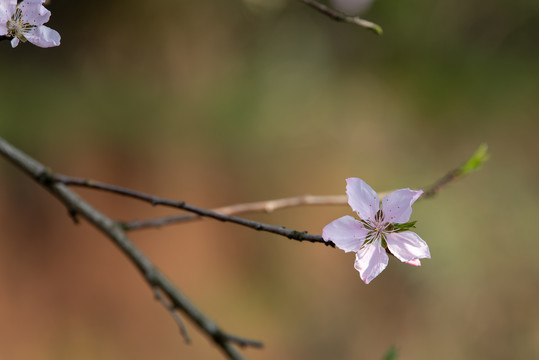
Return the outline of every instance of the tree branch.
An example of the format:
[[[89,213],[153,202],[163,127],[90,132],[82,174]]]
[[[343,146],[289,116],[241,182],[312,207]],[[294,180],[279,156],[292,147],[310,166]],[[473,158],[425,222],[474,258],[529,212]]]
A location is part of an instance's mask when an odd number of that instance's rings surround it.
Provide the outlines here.
[[[349,23],[353,24],[358,25],[374,32],[378,35],[383,35],[383,29],[378,25],[374,23],[356,16],[348,16],[329,7],[315,0],[298,0],[303,3],[313,8],[336,21],[341,22]]]
[[[262,231],[267,231],[302,241],[319,242],[334,247],[333,242],[325,242],[319,235],[311,235],[304,232],[300,232],[232,216],[231,215],[250,212],[270,212],[279,209],[304,205],[347,205],[347,195],[336,195],[320,196],[308,195],[256,202],[237,204],[206,210],[189,205],[184,202],[164,199],[113,185],[62,175],[56,175],[54,179],[67,185],[82,186],[111,192],[150,202],[154,205],[163,205],[188,210],[192,213],[138,221],[133,221],[122,223],[125,231],[164,226],[173,224],[200,220],[205,217],[211,217],[218,220],[232,222]],[[450,183],[480,167],[489,158],[486,145],[481,145],[471,157],[462,165],[450,171],[431,185],[424,189],[424,193],[418,200],[434,197],[443,188]],[[389,192],[378,193],[380,198],[386,196]]]
[[[329,195],[325,196],[303,195],[304,196],[293,197],[264,201],[238,204],[215,208],[211,211],[226,215],[230,215],[251,212],[270,212],[283,208],[307,205],[346,205],[348,200],[346,195]],[[489,158],[486,145],[481,145],[475,153],[462,165],[450,171],[432,184],[424,189],[424,193],[418,200],[431,198],[437,195],[445,186],[463,176],[475,170],[483,164]],[[203,216],[192,213],[138,221],[131,221],[123,224],[125,230],[134,230],[157,227],[173,224],[194,221],[203,219]],[[390,191],[378,193],[380,200],[391,192]]]
[[[422,197],[425,198],[429,198],[434,196],[445,186],[463,176],[475,171],[481,167],[490,157],[487,144],[481,144],[478,148],[470,157],[469,159],[460,166],[450,171],[437,181],[427,188],[426,188]]]
[[[199,220],[205,217],[210,217],[218,220],[231,222],[252,228],[261,231],[267,231],[301,241],[317,242],[334,247],[333,242],[325,242],[321,236],[308,234],[304,231],[289,230],[279,226],[269,225],[233,216],[235,214],[250,212],[269,212],[279,209],[304,205],[347,205],[347,195],[340,195],[318,196],[308,195],[264,201],[238,204],[208,210],[189,205],[182,201],[175,201],[162,198],[117,186],[89,180],[62,175],[55,175],[54,179],[67,185],[81,186],[111,192],[149,202],[154,205],[162,205],[182,209],[191,212],[191,214],[184,214],[139,221],[126,222],[122,224],[124,231],[164,226],[171,224]],[[450,183],[463,176],[478,169],[489,157],[487,146],[483,143],[464,164],[450,171],[431,185],[424,189],[424,193],[418,200],[434,197],[440,190]],[[380,198],[386,196],[389,192],[378,193]]]
[[[153,290],[158,289],[164,293],[173,307],[181,311],[190,319],[226,354],[229,359],[238,360],[244,358],[233,345],[250,346],[261,346],[260,343],[248,340],[244,340],[229,334],[224,331],[214,322],[206,316],[173,285],[163,273],[156,268],[153,264],[132,242],[126,235],[120,224],[112,220],[88,204],[64,184],[55,180],[55,175],[43,165],[19,150],[0,137],[0,152],[3,156],[44,187],[66,206],[70,214],[79,214],[112,240],[136,267]],[[166,304],[161,300],[162,305]],[[165,306],[169,311],[169,307]]]
[[[323,196],[303,195],[304,196],[293,197],[264,201],[245,203],[226,206],[212,209],[212,211],[225,215],[229,215],[252,212],[264,212],[268,213],[280,209],[304,205],[342,205],[347,203],[347,199],[346,195]],[[135,230],[149,228],[194,221],[203,219],[203,217],[193,213],[188,214],[176,215],[171,216],[139,221],[131,221],[123,224],[125,230]]]
[[[303,205],[312,205],[347,204],[347,196],[305,196],[233,205],[212,210],[203,209],[183,202],[171,200],[113,185],[64,175],[54,174],[43,165],[14,147],[0,137],[0,153],[6,158],[43,186],[66,206],[71,217],[77,222],[77,216],[80,215],[100,230],[113,241],[138,269],[152,289],[157,300],[169,311],[176,321],[185,340],[189,341],[185,326],[176,311],[181,311],[199,327],[231,359],[242,359],[242,356],[233,345],[240,346],[262,347],[260,342],[245,339],[226,333],[192,304],[152,263],[131,241],[125,234],[125,230],[162,225],[174,222],[193,220],[202,217],[208,217],[223,221],[230,222],[258,230],[270,232],[296,240],[322,243],[329,246],[336,246],[331,242],[325,242],[321,236],[261,223],[230,215],[241,212],[264,211],[268,212],[282,208]],[[68,185],[91,188],[110,192],[144,201],[152,204],[176,208],[192,212],[187,215],[124,224],[114,221],[92,207],[76,194],[69,189]],[[463,165],[449,172],[430,186],[425,189],[422,198],[429,198],[434,196],[449,183],[479,168],[489,158],[486,145],[482,145]],[[386,196],[381,192],[380,197]]]
[[[320,235],[315,235],[309,234],[305,231],[300,231],[288,229],[281,226],[270,225],[239,217],[224,214],[211,210],[205,209],[188,204],[183,201],[178,201],[167,199],[125,188],[118,186],[90,180],[63,175],[52,175],[53,181],[68,185],[86,187],[110,192],[147,202],[155,206],[160,205],[185,210],[199,216],[212,218],[220,221],[233,223],[254,229],[258,231],[264,231],[284,236],[290,239],[301,241],[306,241],[316,243],[322,243],[328,246],[334,247],[334,243],[324,241]]]

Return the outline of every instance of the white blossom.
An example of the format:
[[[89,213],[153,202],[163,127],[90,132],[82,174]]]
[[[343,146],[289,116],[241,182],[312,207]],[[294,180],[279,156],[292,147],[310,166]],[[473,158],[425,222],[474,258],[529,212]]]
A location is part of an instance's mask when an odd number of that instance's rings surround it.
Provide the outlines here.
[[[409,222],[413,203],[422,195],[423,191],[415,191],[408,189],[397,190],[386,196],[381,203],[375,191],[360,178],[348,178],[347,184],[348,203],[359,217],[359,221],[351,216],[343,216],[324,227],[322,236],[325,241],[331,241],[339,248],[347,252],[356,252],[355,268],[359,271],[362,280],[367,284],[384,270],[388,263],[387,251],[401,261],[414,266],[421,266],[420,259],[431,257],[427,244],[415,233],[409,230],[414,227],[415,222]]]
[[[44,25],[49,20],[51,13],[42,5],[45,0],[25,0],[18,4],[16,0],[0,0],[0,36],[5,36],[12,39],[11,42],[12,47],[16,47],[20,41],[25,42],[27,41],[37,46],[45,48],[60,45],[60,36],[58,32]]]

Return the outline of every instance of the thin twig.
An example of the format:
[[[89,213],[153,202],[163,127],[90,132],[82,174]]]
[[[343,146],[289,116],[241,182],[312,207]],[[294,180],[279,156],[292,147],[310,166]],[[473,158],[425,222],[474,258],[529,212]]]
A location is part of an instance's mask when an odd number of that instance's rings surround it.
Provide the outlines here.
[[[320,235],[315,235],[309,234],[305,231],[299,231],[285,228],[281,226],[270,225],[239,217],[224,214],[211,210],[205,209],[188,204],[183,201],[178,201],[167,199],[125,188],[118,186],[90,180],[63,175],[54,175],[52,180],[67,185],[78,186],[102,190],[144,201],[156,206],[158,205],[181,209],[196,214],[200,216],[212,218],[220,221],[233,223],[248,227],[256,230],[268,232],[284,236],[290,239],[301,241],[306,241],[316,243],[322,243],[328,246],[334,247],[335,246],[331,241],[326,242]]]
[[[422,194],[421,198],[426,199],[433,197],[444,187],[453,181],[457,179],[460,175],[460,167],[455,169],[454,169],[447,173],[442,177],[434,183],[425,189],[423,194]]]
[[[305,205],[346,205],[348,200],[346,195],[329,195],[325,196],[303,195],[304,196],[293,197],[264,201],[245,203],[231,205],[212,209],[212,211],[226,215],[231,215],[252,212],[271,212],[280,209]],[[135,230],[159,227],[167,225],[194,221],[203,219],[203,216],[191,213],[189,214],[175,215],[145,220],[134,220],[123,224],[125,230]],[[422,196],[418,200],[434,197],[441,189],[461,176],[460,166],[450,171],[431,185],[426,187]],[[391,192],[390,191],[378,193],[380,200]]]
[[[336,21],[349,23],[361,26],[374,32],[379,35],[382,35],[383,31],[380,26],[370,21],[361,18],[357,16],[348,16],[329,7],[315,0],[298,0],[303,3],[313,8],[331,18]]]
[[[177,311],[177,308],[171,303],[161,294],[161,290],[157,287],[153,287],[154,295],[155,297],[171,314],[178,326],[181,334],[187,344],[191,342],[190,338],[184,323]]]
[[[160,289],[170,301],[174,308],[180,310],[190,319],[226,354],[229,359],[237,360],[244,359],[234,346],[239,342],[235,338],[224,331],[212,320],[205,315],[173,285],[163,273],[156,268],[153,264],[133,243],[126,235],[120,224],[112,220],[91,206],[64,184],[55,180],[55,175],[43,165],[19,150],[0,137],[0,153],[24,172],[43,186],[65,205],[70,213],[77,213],[88,221],[113,241],[135,266],[143,276],[152,289]],[[244,344],[256,343],[246,339]]]
[[[169,200],[131,190],[121,187],[90,180],[61,175],[56,175],[54,179],[68,185],[82,186],[111,192],[135,198],[149,202],[155,205],[163,205],[183,209],[192,213],[138,221],[123,222],[124,231],[156,227],[199,220],[205,217],[211,217],[223,221],[229,221],[263,231],[267,231],[285,236],[291,239],[324,243],[330,246],[334,246],[333,242],[326,242],[319,236],[275,226],[265,224],[233,216],[232,215],[250,212],[271,212],[279,209],[304,205],[347,205],[347,195],[336,195],[320,196],[308,195],[263,201],[237,204],[216,208],[209,210],[198,208],[181,201]],[[425,189],[423,194],[419,200],[433,197],[445,186],[459,177],[461,173],[459,167],[450,171],[441,178]],[[391,192],[387,191],[378,194],[381,199]]]
[[[80,186],[107,191],[149,202],[154,205],[163,205],[187,210],[192,213],[138,221],[123,222],[124,231],[158,227],[173,224],[199,220],[205,217],[210,217],[222,221],[227,221],[253,228],[257,230],[270,232],[285,236],[291,239],[322,243],[334,247],[333,242],[325,242],[321,236],[286,229],[282,227],[265,224],[233,216],[231,215],[249,212],[270,212],[279,209],[304,205],[347,205],[347,197],[343,195],[318,196],[308,195],[271,200],[231,205],[208,210],[189,205],[182,201],[169,200],[117,186],[91,180],[78,178],[62,175],[55,175],[55,180],[68,185]],[[432,198],[444,187],[462,175],[462,165],[450,171],[438,180],[424,189],[424,193],[418,200]],[[380,198],[386,196],[389,192],[378,193]]]
[[[348,200],[346,195],[329,195],[325,196],[303,195],[304,196],[293,197],[264,201],[245,203],[231,205],[212,209],[211,211],[226,215],[232,215],[253,212],[272,212],[279,209],[307,205],[346,205]],[[203,216],[191,213],[144,220],[136,220],[123,223],[124,229],[128,231],[148,228],[152,228],[200,220],[204,218]],[[461,166],[450,171],[431,185],[425,188],[423,195],[417,200],[432,198],[445,186],[462,176]],[[380,200],[391,192],[389,191],[378,193]],[[89,185],[92,183],[87,181]]]
[[[322,196],[305,195],[303,196],[293,197],[264,201],[245,203],[226,206],[212,209],[215,212],[226,215],[232,215],[253,212],[264,212],[268,213],[280,209],[304,205],[339,205],[346,204],[347,200],[346,195]],[[138,221],[132,221],[124,223],[124,229],[129,230],[134,230],[158,227],[168,225],[194,221],[204,219],[199,215],[191,213]]]

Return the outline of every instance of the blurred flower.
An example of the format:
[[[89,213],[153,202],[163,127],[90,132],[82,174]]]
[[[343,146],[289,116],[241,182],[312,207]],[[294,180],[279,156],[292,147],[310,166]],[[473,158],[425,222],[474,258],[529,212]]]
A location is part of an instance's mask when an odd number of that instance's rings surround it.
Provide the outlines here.
[[[0,36],[12,37],[12,47],[16,47],[20,41],[24,42],[28,41],[37,46],[46,48],[60,45],[60,37],[59,33],[43,25],[49,20],[51,13],[42,5],[45,0],[25,0],[18,4],[16,0],[0,0]]]
[[[366,11],[370,7],[374,0],[332,0],[331,3],[336,9],[348,15],[355,15],[360,14]]]
[[[376,192],[360,178],[348,178],[347,186],[348,203],[359,216],[359,220],[349,216],[342,217],[325,226],[322,235],[324,240],[334,242],[337,247],[347,252],[356,252],[355,268],[360,272],[361,279],[367,284],[382,272],[388,264],[388,257],[386,250],[392,254],[401,261],[414,266],[420,266],[420,258],[431,258],[428,246],[418,235],[409,230],[414,227],[415,222],[408,222],[412,211],[411,205],[422,195],[423,191],[415,191],[408,189],[397,190],[383,198],[381,205]]]

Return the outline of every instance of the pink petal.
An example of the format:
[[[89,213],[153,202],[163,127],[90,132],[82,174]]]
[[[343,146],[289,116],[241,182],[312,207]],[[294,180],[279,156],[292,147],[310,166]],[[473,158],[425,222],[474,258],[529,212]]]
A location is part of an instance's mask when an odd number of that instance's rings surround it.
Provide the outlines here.
[[[386,268],[388,263],[388,256],[385,250],[378,241],[374,241],[374,242],[366,246],[356,254],[355,269],[359,271],[361,279],[367,284],[368,284]]]
[[[12,14],[15,12],[16,4],[16,0],[0,0],[0,35],[6,35],[7,33],[7,23],[11,18]]]
[[[379,209],[380,201],[376,192],[367,184],[362,180],[358,178],[347,178],[347,184],[346,191],[348,198],[348,202],[352,209],[358,214],[361,219],[374,219],[375,216]]]
[[[4,21],[4,15],[6,18],[6,22],[10,19],[12,15],[15,11],[17,4],[17,0],[0,0],[0,16],[1,16],[0,20]]]
[[[360,249],[368,232],[359,221],[351,216],[344,216],[332,222],[324,227],[322,234],[323,239],[326,241],[331,241],[335,243],[337,247],[347,252],[353,251],[356,252]]]
[[[412,210],[411,206],[421,195],[423,190],[415,191],[408,189],[401,189],[393,192],[382,199],[382,207],[385,222],[392,223],[405,223],[409,221]]]
[[[43,0],[26,0],[18,5],[22,12],[22,17],[23,21],[29,23],[33,25],[42,25],[48,21],[51,15],[50,11],[43,6],[42,7]]]
[[[407,263],[412,262],[417,259],[426,258],[430,258],[430,252],[427,244],[416,233],[409,231],[397,233],[390,233],[386,235],[386,239],[387,245],[392,254],[401,261]]]
[[[419,259],[415,259],[410,261],[404,262],[406,263],[413,266],[417,266],[417,267],[421,266],[421,263]]]
[[[58,32],[48,27],[44,26],[38,26],[25,35],[28,41],[37,46],[44,48],[46,48],[60,45],[60,40],[61,38]]]

